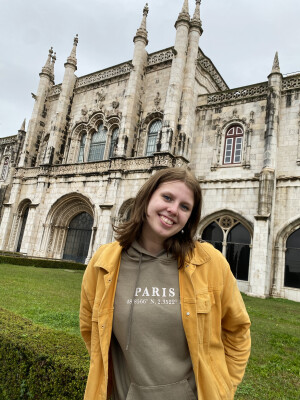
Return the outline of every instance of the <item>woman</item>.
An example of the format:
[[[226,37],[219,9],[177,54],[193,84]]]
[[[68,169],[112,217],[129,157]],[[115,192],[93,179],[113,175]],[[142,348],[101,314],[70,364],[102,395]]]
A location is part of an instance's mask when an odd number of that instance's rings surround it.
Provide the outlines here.
[[[196,242],[194,237],[200,219],[202,198],[199,185],[195,177],[186,170],[178,168],[160,170],[145,183],[136,196],[129,221],[115,228],[117,241],[100,247],[88,265],[83,278],[80,316],[81,332],[91,357],[90,368],[85,395],[86,400],[102,399],[125,400],[208,400],[233,399],[236,388],[242,379],[250,352],[249,318],[229,265],[219,251],[209,244]]]

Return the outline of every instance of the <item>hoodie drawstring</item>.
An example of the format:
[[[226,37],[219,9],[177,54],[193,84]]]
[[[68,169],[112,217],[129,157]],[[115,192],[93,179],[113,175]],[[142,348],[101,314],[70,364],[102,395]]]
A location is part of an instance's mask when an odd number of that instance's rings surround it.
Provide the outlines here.
[[[130,341],[131,337],[131,333],[132,323],[133,313],[134,299],[137,286],[139,279],[141,267],[142,259],[142,253],[140,253],[139,260],[138,271],[133,293],[131,305],[130,310],[128,325],[127,337],[126,350],[130,349],[129,348]]]

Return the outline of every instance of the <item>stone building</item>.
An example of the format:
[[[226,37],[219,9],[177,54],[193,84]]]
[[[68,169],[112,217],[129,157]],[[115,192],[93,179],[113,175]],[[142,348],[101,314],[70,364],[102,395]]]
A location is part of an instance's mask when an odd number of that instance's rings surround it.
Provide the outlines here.
[[[281,75],[277,53],[266,81],[230,90],[212,62],[198,46],[202,30],[200,15],[200,0],[196,1],[193,16],[189,14],[188,0],[185,0],[175,25],[176,33],[174,46],[151,54],[145,50],[148,42],[146,26],[148,6],[144,7],[142,21],[135,35],[132,60],[82,77],[75,76],[77,65],[76,50],[78,39],[76,35],[71,53],[64,65],[65,71],[62,83],[54,85],[55,54],[51,48],[45,65],[42,69],[34,106],[26,132],[24,123],[16,136],[0,139],[0,186],[1,202],[0,249],[8,251],[19,251],[28,255],[87,261],[99,245],[113,240],[112,224],[127,217],[132,200],[140,186],[158,169],[170,166],[190,167],[201,183],[204,198],[203,217],[198,230],[198,237],[211,242],[228,258],[241,290],[251,295],[264,297],[272,295],[300,301],[300,74],[285,76]]]

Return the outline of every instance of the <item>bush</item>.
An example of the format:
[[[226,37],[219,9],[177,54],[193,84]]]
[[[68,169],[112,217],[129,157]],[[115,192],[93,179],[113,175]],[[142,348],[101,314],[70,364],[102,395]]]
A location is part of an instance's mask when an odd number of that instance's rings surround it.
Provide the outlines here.
[[[44,400],[78,400],[83,399],[89,364],[89,359],[87,351],[81,338],[34,325],[30,321],[0,307],[0,399],[5,400],[25,400],[29,399]]]
[[[70,261],[62,260],[56,260],[37,258],[21,257],[17,257],[5,255],[0,255],[0,263],[4,263],[9,264],[27,266],[32,266],[42,268],[53,268],[62,269],[81,270],[85,270],[86,266],[85,264],[78,263]]]

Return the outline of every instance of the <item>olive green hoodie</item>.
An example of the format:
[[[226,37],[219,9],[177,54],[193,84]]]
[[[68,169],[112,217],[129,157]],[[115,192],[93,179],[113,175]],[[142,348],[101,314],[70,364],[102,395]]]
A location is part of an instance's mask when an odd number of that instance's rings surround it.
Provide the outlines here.
[[[114,304],[112,352],[114,371],[114,400],[151,400],[155,399],[174,400],[195,400],[197,391],[193,370],[187,343],[182,323],[179,292],[178,269],[176,260],[163,252],[155,257],[142,248],[136,241],[128,251],[122,253],[121,263]]]

